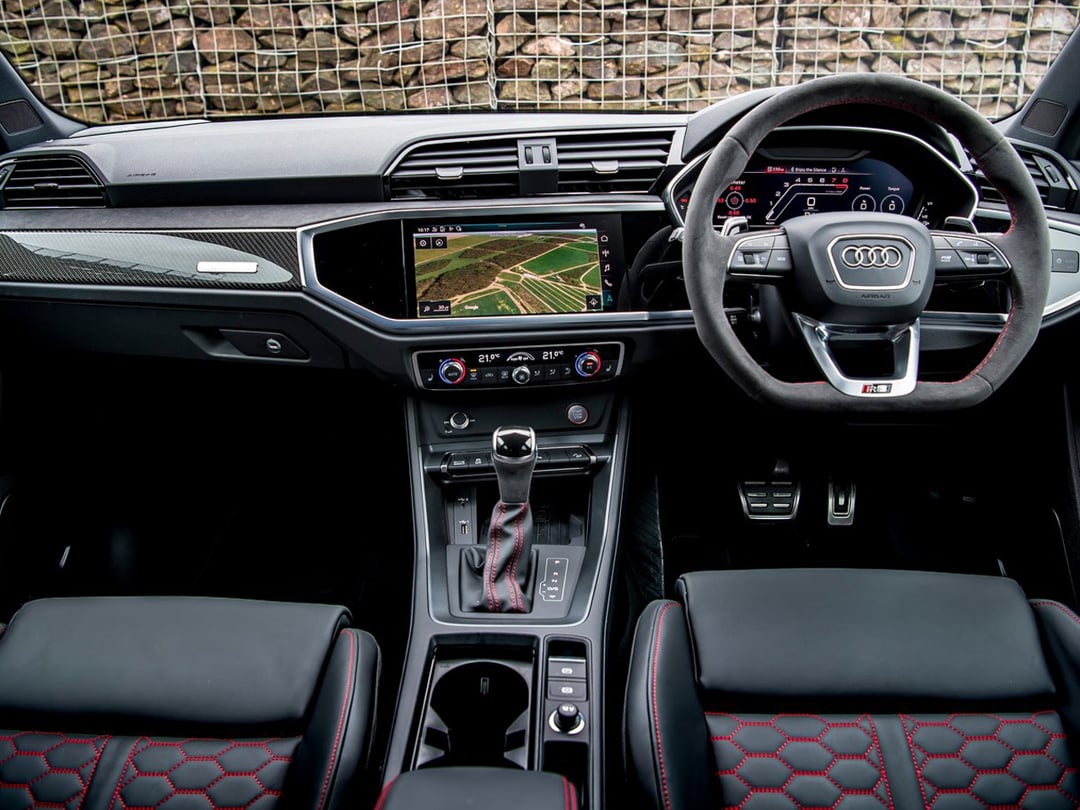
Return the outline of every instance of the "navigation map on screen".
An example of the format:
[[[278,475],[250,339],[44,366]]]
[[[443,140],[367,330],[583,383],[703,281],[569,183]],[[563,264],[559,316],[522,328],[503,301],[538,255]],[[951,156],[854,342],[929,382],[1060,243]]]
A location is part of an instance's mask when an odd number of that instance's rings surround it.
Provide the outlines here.
[[[457,226],[444,226],[413,233],[412,240],[416,285],[417,313],[419,317],[487,316],[602,311],[603,303],[600,260],[602,236],[594,228],[517,231],[464,230]]]

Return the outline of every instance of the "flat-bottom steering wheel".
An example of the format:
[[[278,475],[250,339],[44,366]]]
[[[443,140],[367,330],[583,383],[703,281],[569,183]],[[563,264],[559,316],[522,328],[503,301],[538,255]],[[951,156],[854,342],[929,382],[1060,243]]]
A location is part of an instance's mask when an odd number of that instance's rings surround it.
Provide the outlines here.
[[[1050,244],[1045,212],[1034,183],[1012,146],[981,114],[946,93],[911,79],[884,75],[854,74],[825,77],[785,90],[756,107],[727,132],[706,161],[691,198],[683,236],[686,285],[699,336],[718,364],[752,397],[774,405],[816,411],[929,411],[969,407],[987,398],[1016,369],[1038,335],[1050,283]],[[957,137],[1010,208],[1011,225],[1003,235],[931,231],[916,219],[892,214],[848,212],[819,214],[788,220],[780,229],[725,236],[713,228],[714,201],[745,169],[750,158],[768,134],[787,121],[821,108],[855,104],[898,108],[939,124]],[[918,381],[919,320],[932,291],[939,257],[950,251],[963,262],[963,278],[1009,278],[1012,305],[1002,331],[984,359],[967,376],[953,382]],[[776,379],[749,355],[724,315],[724,288],[729,277],[783,285],[795,324],[826,381],[794,384]],[[839,343],[879,342],[892,350],[892,373],[877,377],[847,376],[832,351]]]

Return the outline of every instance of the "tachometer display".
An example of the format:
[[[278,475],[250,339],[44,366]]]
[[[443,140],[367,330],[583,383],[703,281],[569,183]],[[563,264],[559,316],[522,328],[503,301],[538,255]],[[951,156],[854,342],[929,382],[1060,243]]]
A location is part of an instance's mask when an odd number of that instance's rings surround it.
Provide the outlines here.
[[[755,156],[741,176],[718,196],[713,221],[719,226],[729,217],[746,217],[751,227],[772,228],[793,217],[840,211],[910,214],[915,189],[911,180],[891,165],[881,160],[865,157],[841,163],[830,163],[804,160],[787,163]],[[684,220],[690,199],[690,189],[684,189],[674,197],[676,206]]]

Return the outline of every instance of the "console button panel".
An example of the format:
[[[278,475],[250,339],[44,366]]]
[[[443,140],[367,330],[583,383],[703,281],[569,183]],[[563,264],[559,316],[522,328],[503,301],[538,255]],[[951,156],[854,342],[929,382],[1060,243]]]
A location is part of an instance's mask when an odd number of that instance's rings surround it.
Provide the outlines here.
[[[544,346],[508,347],[417,352],[414,356],[414,370],[419,386],[429,390],[467,390],[579,384],[613,379],[621,373],[624,349],[622,343],[608,342],[592,344],[561,344]]]

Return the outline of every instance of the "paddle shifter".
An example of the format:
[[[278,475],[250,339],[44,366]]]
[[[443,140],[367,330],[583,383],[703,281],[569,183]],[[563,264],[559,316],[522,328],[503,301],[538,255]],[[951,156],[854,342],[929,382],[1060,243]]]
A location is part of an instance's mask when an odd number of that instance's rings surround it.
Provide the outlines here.
[[[473,547],[463,554],[462,578],[463,602],[467,609],[497,613],[530,612],[532,605],[532,548],[534,529],[528,498],[537,452],[535,431],[530,427],[498,427],[493,434],[493,462],[498,482],[500,498],[493,509],[486,551],[481,547]]]

